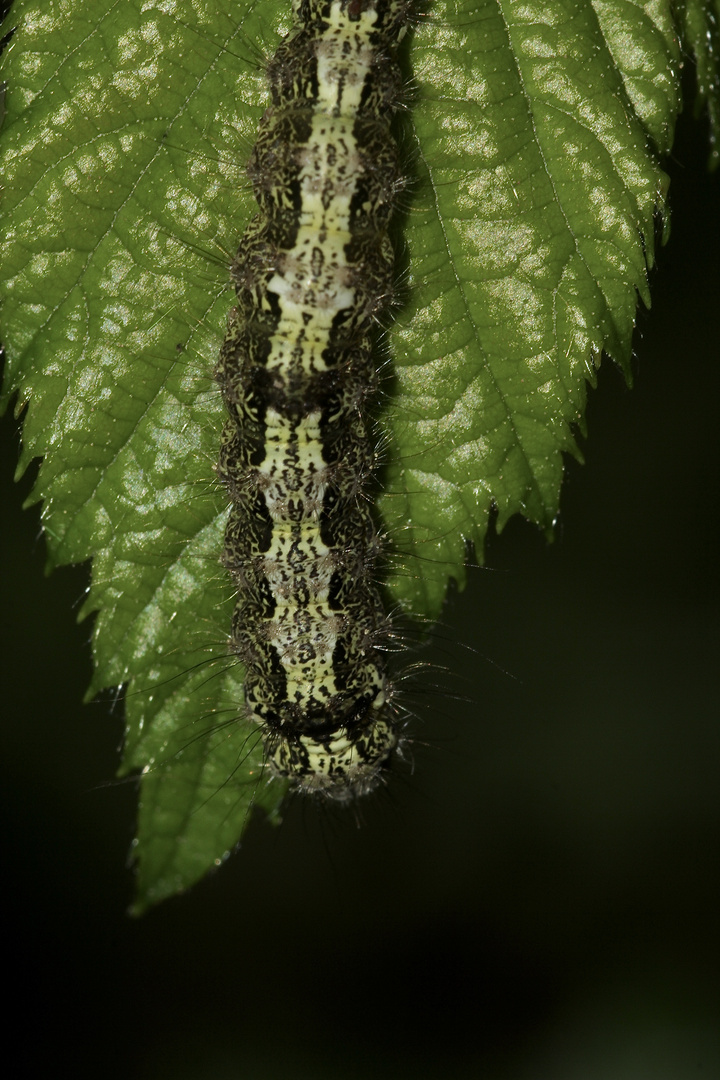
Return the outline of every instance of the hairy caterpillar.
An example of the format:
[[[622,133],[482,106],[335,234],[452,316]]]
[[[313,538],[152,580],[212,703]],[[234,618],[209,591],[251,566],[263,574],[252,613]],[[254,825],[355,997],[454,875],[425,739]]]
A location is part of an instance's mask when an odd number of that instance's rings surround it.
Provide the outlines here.
[[[248,167],[259,209],[242,239],[231,272],[237,296],[216,372],[228,413],[217,470],[231,499],[223,559],[239,590],[232,631],[232,649],[246,665],[245,696],[249,715],[261,726],[270,768],[305,791],[320,792],[341,800],[372,789],[398,742],[381,642],[388,624],[374,579],[381,546],[365,492],[374,457],[365,411],[377,385],[372,332],[392,293],[394,258],[387,231],[402,178],[391,126],[402,82],[395,54],[408,25],[409,0],[295,0],[296,23],[268,65],[271,96]]]

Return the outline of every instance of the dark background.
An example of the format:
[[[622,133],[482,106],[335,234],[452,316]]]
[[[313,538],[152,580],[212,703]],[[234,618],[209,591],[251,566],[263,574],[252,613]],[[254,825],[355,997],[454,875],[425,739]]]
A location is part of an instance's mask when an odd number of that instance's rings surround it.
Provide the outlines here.
[[[14,1077],[67,1068],[75,1075],[145,1080],[309,1077],[507,1078],[511,1080],[682,1080],[720,1077],[718,962],[719,755],[717,566],[720,367],[720,183],[704,175],[703,126],[684,121],[671,168],[674,234],[653,275],[653,311],[639,313],[633,391],[606,360],[590,402],[585,467],[570,463],[555,544],[518,519],[488,544],[488,569],[473,571],[467,592],[451,599],[431,650],[420,655],[453,673],[441,678],[461,699],[436,693],[431,673],[418,700],[414,774],[399,774],[388,794],[363,806],[363,827],[295,801],[279,831],[256,821],[239,853],[198,888],[135,921],[126,915],[134,881],[126,863],[133,832],[135,787],[103,785],[114,776],[122,730],[121,709],[80,703],[90,677],[89,626],[74,623],[88,575],[84,568],[62,569],[46,580],[37,509],[19,510],[29,484],[11,485],[19,438],[9,417],[3,423],[2,553],[3,766],[5,787],[4,979],[17,1008],[6,1050]]]

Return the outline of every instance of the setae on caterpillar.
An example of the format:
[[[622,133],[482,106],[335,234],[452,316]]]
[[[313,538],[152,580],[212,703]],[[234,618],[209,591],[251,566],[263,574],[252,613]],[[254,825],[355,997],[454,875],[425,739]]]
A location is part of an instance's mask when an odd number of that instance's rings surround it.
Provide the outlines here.
[[[402,82],[395,53],[408,25],[408,0],[295,0],[296,23],[269,64],[270,102],[247,168],[260,209],[242,238],[231,272],[237,296],[216,372],[228,413],[217,470],[231,499],[223,559],[239,591],[230,646],[246,666],[245,695],[248,713],[262,728],[269,767],[301,789],[344,800],[373,789],[398,742],[381,643],[387,622],[375,580],[380,544],[366,492],[374,455],[365,413],[377,385],[372,332],[392,293],[394,256],[387,229],[402,180],[391,126]]]

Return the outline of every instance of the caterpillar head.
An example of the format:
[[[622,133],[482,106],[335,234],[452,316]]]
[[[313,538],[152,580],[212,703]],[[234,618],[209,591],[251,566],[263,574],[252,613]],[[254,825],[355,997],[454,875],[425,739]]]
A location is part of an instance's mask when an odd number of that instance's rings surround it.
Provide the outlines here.
[[[316,794],[340,802],[348,802],[373,790],[381,782],[382,774],[399,742],[397,722],[392,714],[388,716],[387,697],[384,692],[376,697],[366,715],[364,723],[340,728],[328,734],[307,732],[302,734],[274,733],[272,739],[268,741],[269,763],[274,773],[293,782],[296,789],[308,794]]]

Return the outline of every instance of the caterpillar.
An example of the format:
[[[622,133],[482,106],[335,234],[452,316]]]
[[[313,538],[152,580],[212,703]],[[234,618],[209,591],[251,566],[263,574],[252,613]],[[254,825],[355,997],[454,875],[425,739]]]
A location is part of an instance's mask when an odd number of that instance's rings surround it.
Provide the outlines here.
[[[269,769],[301,790],[344,801],[375,788],[400,741],[382,644],[389,626],[375,579],[383,542],[374,524],[367,493],[375,455],[366,414],[379,385],[374,352],[375,328],[393,293],[394,251],[387,232],[403,178],[392,126],[403,84],[396,54],[409,22],[410,0],[294,0],[295,24],[269,63],[270,104],[261,121],[247,168],[259,209],[242,238],[230,271],[236,297],[215,373],[227,411],[217,470],[231,500],[223,557],[237,590],[230,649],[245,664],[245,701],[249,716],[261,727]]]

